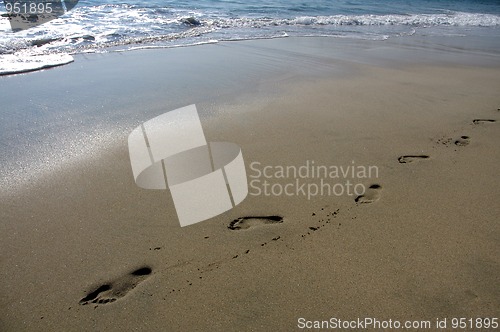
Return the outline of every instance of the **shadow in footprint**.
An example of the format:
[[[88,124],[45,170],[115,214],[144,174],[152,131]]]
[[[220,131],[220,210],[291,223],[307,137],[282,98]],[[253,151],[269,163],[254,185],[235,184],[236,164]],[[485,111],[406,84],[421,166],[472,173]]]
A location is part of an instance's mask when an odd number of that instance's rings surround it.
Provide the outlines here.
[[[454,144],[458,146],[466,146],[470,143],[470,139],[469,136],[461,136],[459,139],[455,140]]]
[[[492,123],[496,122],[496,120],[490,119],[474,119],[473,122],[475,124],[485,123],[488,122]]]
[[[90,292],[83,298],[79,302],[80,305],[84,305],[92,303],[97,304],[105,304],[114,302],[128,294],[128,292],[135,288],[138,284],[144,280],[152,273],[152,269],[149,267],[143,267],[129,273],[114,281],[100,286],[92,292]]]
[[[430,157],[426,155],[403,155],[405,156],[400,156],[398,159],[399,163],[409,163],[413,162],[417,160],[427,159]]]
[[[283,223],[283,217],[279,216],[248,216],[246,217],[242,217],[234,220],[229,224],[228,228],[232,230],[239,230],[248,229],[254,226]]]
[[[379,200],[380,196],[380,191],[382,187],[381,186],[377,184],[372,184],[363,195],[358,196],[355,198],[355,202],[360,204],[371,203],[375,202],[375,201]]]

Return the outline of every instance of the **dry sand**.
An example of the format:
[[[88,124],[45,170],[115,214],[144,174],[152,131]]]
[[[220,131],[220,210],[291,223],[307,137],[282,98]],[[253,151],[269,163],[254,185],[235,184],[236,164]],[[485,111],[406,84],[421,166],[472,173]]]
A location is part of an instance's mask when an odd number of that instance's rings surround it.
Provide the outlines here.
[[[197,102],[208,140],[236,142],[242,149],[248,175],[255,175],[249,164],[301,166],[309,160],[318,165],[372,165],[378,167],[378,178],[355,180],[369,188],[363,197],[326,195],[313,197],[252,195],[230,212],[192,226],[180,228],[169,192],[142,190],[133,182],[127,147],[128,130],[155,115],[123,111],[118,119],[129,118],[119,130],[95,135],[91,151],[81,158],[58,164],[47,158],[48,170],[23,182],[18,173],[0,192],[1,271],[0,331],[289,331],[297,329],[299,317],[311,320],[374,318],[381,320],[427,320],[435,324],[436,318],[455,318],[500,317],[500,215],[498,174],[500,127],[500,66],[446,62],[446,53],[435,63],[372,61],[370,55],[356,59],[324,57],[329,52],[347,55],[359,48],[379,49],[361,41],[343,45],[343,53],[328,44],[331,39],[310,39],[234,43],[180,50],[161,50],[119,56],[116,66],[154,57],[211,54],[215,58],[240,52],[249,59],[258,54],[258,60],[240,63],[254,84],[232,89],[232,77],[214,81],[221,94]],[[81,58],[69,66],[18,77],[2,77],[1,87],[29,85],[30,78],[59,85],[56,78],[95,70],[94,86],[124,95],[101,82],[95,69],[116,55]],[[156,115],[180,106],[188,97],[166,103],[160,91],[146,95]],[[277,71],[261,79],[253,72],[255,63]],[[187,77],[176,81],[192,94],[189,76],[193,64],[186,60]],[[64,106],[87,91],[80,90],[56,102]],[[143,69],[115,72],[116,77],[139,76]],[[280,218],[231,221],[247,216],[276,216]],[[3,134],[2,144],[11,147],[9,134]],[[302,55],[288,54],[282,61],[283,47]],[[291,179],[269,179],[284,186]],[[9,112],[4,110],[1,118],[9,120]],[[420,49],[421,54],[430,55],[432,50]],[[127,104],[122,98],[114,103]]]

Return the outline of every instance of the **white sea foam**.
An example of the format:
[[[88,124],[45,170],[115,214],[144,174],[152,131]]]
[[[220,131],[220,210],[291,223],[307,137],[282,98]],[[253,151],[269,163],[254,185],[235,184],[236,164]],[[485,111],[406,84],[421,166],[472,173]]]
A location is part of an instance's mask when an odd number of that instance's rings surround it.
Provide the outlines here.
[[[138,50],[154,49],[173,48],[181,47],[196,46],[210,44],[216,44],[220,42],[217,40],[209,40],[207,41],[200,42],[188,44],[180,44],[171,46],[163,45],[159,45],[139,46],[131,47],[124,49],[119,49],[115,51],[117,52],[122,52]]]
[[[70,63],[74,61],[73,56],[66,54],[54,54],[31,56],[24,56],[16,54],[7,54],[3,55],[0,55],[0,75],[4,75],[28,72],[62,65]]]
[[[500,16],[489,14],[467,13],[458,12],[447,14],[426,14],[404,15],[344,15],[322,16],[304,16],[288,19],[248,18],[226,19],[214,19],[201,22],[208,25],[222,28],[247,27],[284,26],[303,25],[317,25],[322,26],[326,25],[339,26],[345,25],[360,26],[406,25],[413,26],[466,26],[487,27],[500,26]]]
[[[488,27],[493,30],[500,29],[500,15],[449,11],[430,14],[386,14],[339,15],[319,16],[309,15],[290,17],[270,13],[261,17],[254,15],[235,15],[205,8],[194,10],[155,7],[147,8],[129,5],[104,4],[96,6],[78,6],[64,16],[32,29],[15,33],[8,31],[8,20],[0,16],[0,40],[1,74],[34,70],[69,62],[68,54],[74,54],[90,52],[101,52],[111,49],[129,50],[149,48],[163,48],[198,45],[218,41],[245,40],[291,36],[331,36],[339,38],[356,38],[375,40],[385,40],[392,37],[413,36],[420,28],[445,27],[436,31],[446,36],[461,36],[467,34],[467,29]]]

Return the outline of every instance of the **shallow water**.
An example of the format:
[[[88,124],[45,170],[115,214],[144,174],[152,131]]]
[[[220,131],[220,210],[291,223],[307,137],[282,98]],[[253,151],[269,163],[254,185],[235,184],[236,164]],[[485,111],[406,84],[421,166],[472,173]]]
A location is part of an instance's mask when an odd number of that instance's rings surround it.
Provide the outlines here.
[[[265,1],[261,0],[239,1],[206,0],[196,1],[130,1],[125,4],[119,1],[79,1],[75,8],[59,18],[37,27],[17,32],[12,32],[8,19],[0,16],[0,73],[16,72],[30,69],[29,56],[44,54],[73,54],[91,52],[107,52],[111,50],[131,50],[139,48],[188,46],[232,40],[268,38],[281,38],[289,36],[324,36],[378,40],[430,34],[457,38],[467,36],[500,36],[500,3],[496,1],[432,1],[428,0],[410,1],[397,0],[385,1],[334,1],[322,0],[311,2],[294,0],[288,1],[283,0]],[[46,65],[57,64],[50,57],[45,60]],[[15,53],[16,58],[1,56]]]

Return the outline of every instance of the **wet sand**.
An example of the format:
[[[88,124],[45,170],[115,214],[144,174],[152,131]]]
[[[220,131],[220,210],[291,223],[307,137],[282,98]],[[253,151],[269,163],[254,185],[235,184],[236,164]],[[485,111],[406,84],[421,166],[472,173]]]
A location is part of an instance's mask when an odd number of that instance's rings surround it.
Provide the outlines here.
[[[0,89],[5,102],[0,113],[1,122],[0,257],[0,329],[6,331],[79,331],[135,329],[141,331],[243,331],[296,330],[300,320],[361,319],[434,321],[459,317],[500,317],[499,190],[500,61],[498,54],[429,47],[425,45],[336,40],[331,38],[289,38],[281,40],[228,43],[187,48],[78,56],[73,64],[40,72],[0,78]],[[233,142],[241,146],[249,180],[257,180],[244,202],[228,212],[198,224],[180,228],[169,191],[142,190],[133,183],[126,138],[132,129],[157,115],[193,103],[197,105],[207,140]],[[264,179],[278,188],[294,182],[296,178],[256,177],[265,166],[303,166],[309,161],[319,166],[377,166],[377,176],[347,178],[366,187],[365,194],[321,195],[255,195]],[[306,183],[320,183],[319,178],[299,178]],[[329,183],[345,183],[345,179],[328,179]]]

